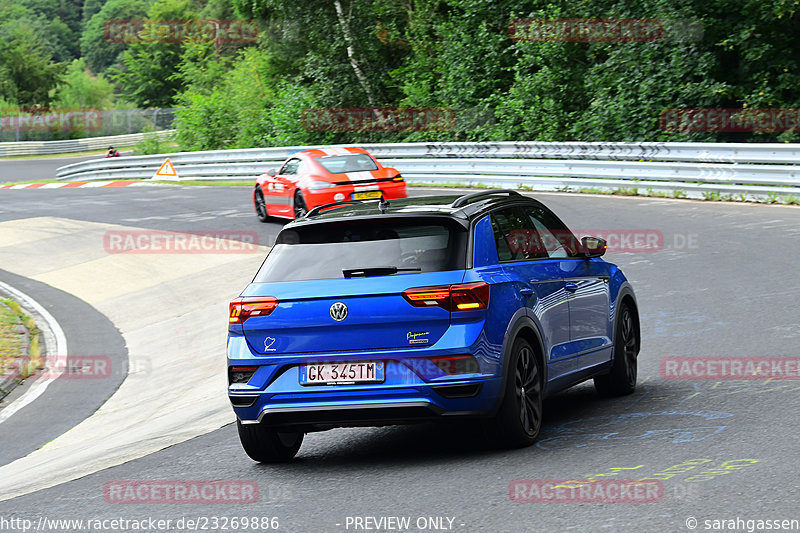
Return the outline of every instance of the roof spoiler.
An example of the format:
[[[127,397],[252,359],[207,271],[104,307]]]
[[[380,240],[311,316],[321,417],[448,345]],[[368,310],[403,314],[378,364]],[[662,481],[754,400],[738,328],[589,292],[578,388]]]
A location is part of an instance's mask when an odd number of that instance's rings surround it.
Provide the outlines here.
[[[510,197],[517,196],[523,196],[516,191],[507,189],[495,189],[493,190],[489,190],[472,193],[462,196],[455,200],[451,205],[452,208],[457,208],[465,206],[476,201],[498,195],[506,195]]]

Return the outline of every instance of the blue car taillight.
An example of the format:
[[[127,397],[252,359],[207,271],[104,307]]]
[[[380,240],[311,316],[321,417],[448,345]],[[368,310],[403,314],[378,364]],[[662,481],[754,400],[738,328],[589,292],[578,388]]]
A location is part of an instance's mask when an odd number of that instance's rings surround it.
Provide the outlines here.
[[[490,285],[484,282],[462,284],[412,288],[406,290],[401,294],[411,305],[417,307],[438,306],[452,312],[462,311],[483,310],[488,307],[490,292]]]
[[[229,324],[243,324],[246,320],[252,316],[267,316],[272,313],[279,303],[276,297],[242,297],[229,303]]]

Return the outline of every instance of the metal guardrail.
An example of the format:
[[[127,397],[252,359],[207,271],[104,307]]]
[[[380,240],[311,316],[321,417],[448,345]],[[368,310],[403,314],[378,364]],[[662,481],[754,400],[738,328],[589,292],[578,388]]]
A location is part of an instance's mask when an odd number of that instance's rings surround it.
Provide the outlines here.
[[[98,137],[51,141],[36,141],[4,142],[0,143],[0,157],[6,156],[29,155],[38,155],[68,153],[105,149],[109,146],[120,147],[132,146],[142,141],[146,136],[155,135],[160,140],[167,140],[175,130],[163,130],[157,132]]]
[[[411,182],[500,186],[520,186],[543,190],[557,190],[635,188],[684,194],[691,197],[712,193],[757,196],[772,194],[800,195],[800,156],[800,145],[786,144],[646,143],[520,142],[497,142],[493,143],[393,143],[352,145],[366,148],[385,165],[395,167]],[[149,179],[168,156],[181,179],[254,179],[292,154],[313,147],[278,147],[179,153],[95,160],[58,168],[58,178],[68,180],[129,179]]]

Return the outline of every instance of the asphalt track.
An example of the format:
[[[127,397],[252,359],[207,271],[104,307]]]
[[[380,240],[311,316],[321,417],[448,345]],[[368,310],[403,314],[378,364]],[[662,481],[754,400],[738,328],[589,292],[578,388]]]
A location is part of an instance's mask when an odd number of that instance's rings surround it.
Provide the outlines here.
[[[800,449],[795,433],[800,394],[798,381],[673,381],[660,378],[659,360],[667,356],[797,356],[800,337],[797,266],[800,262],[800,208],[561,194],[537,194],[573,228],[659,230],[665,246],[658,252],[607,255],[623,268],[638,293],[642,323],[639,388],[631,397],[601,400],[588,383],[565,392],[546,402],[544,431],[537,446],[511,452],[486,448],[479,433],[467,425],[342,429],[309,435],[295,462],[280,466],[259,466],[243,455],[232,425],[71,481],[0,503],[0,530],[4,519],[68,519],[157,518],[174,521],[166,530],[180,530],[175,523],[180,518],[278,517],[281,531],[354,531],[397,530],[354,528],[354,517],[410,517],[412,530],[483,531],[690,531],[691,517],[700,521],[696,530],[707,530],[703,520],[800,519],[797,457]],[[257,223],[249,203],[247,187],[153,187],[107,190],[9,190],[0,192],[0,223],[43,216],[76,221],[179,231],[257,231],[259,243],[269,247],[281,225]],[[590,479],[663,479],[663,497],[657,503],[515,503],[509,498],[509,485],[516,479]],[[106,483],[124,480],[236,480],[257,482],[260,496],[255,504],[222,503],[195,505],[110,503],[103,497]],[[13,446],[12,458],[40,446],[45,436],[11,428],[13,417],[0,427],[0,446]],[[97,330],[97,342],[119,340],[112,327],[62,324],[73,342]],[[54,307],[70,305],[69,296],[27,287]],[[92,392],[84,412],[92,409],[106,392]],[[59,421],[70,408],[68,404],[48,415]],[[13,284],[26,282],[0,272],[0,280]],[[59,390],[52,388],[37,402],[50,401]],[[241,288],[249,279],[239,273]],[[446,517],[441,523],[427,518]]]
[[[16,159],[8,159],[0,160],[0,183],[43,179],[51,179],[55,177],[57,169],[62,166],[94,159],[102,158],[102,153],[101,155],[64,157],[56,158]]]
[[[13,416],[3,423],[0,433],[0,464],[7,464],[39,448],[70,429],[95,411],[117,388],[128,374],[128,356],[123,339],[114,325],[102,314],[78,298],[42,283],[0,270],[0,279],[18,289],[42,304],[56,319],[69,340],[72,353],[90,356],[101,353],[111,369],[107,379],[78,380],[74,379],[58,379],[51,384],[43,397],[39,399],[35,409],[27,409],[25,416]],[[14,390],[10,396],[4,399],[4,404],[10,404],[23,393],[25,387]],[[47,346],[48,353],[53,353],[53,346]],[[43,328],[42,320],[36,322]]]

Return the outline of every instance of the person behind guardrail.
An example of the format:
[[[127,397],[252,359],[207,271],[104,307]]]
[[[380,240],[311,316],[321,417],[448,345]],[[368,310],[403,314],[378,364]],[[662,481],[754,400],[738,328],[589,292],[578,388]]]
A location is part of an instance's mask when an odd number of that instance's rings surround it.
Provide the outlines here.
[[[115,150],[113,146],[109,146],[109,147],[106,154],[106,158],[115,157],[119,157],[120,155],[119,151]]]

